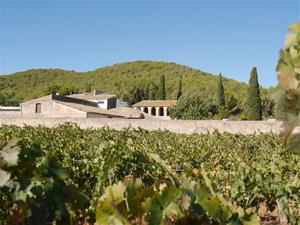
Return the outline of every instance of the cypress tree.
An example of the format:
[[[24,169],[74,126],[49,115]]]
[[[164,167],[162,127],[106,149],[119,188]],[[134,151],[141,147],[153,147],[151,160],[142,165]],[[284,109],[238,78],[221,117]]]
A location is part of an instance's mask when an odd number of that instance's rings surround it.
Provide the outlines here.
[[[258,78],[257,71],[256,67],[253,67],[251,73],[249,82],[248,93],[248,115],[250,120],[261,120],[262,118],[262,111],[261,100],[260,95]]]
[[[182,77],[179,82],[178,91],[177,96],[177,100],[181,97],[182,93]]]
[[[219,76],[218,87],[218,104],[219,108],[225,108],[225,95],[224,90],[222,76],[220,72]]]
[[[157,99],[160,100],[165,100],[166,96],[165,89],[165,79],[164,75],[161,75],[160,80],[160,82],[157,94]]]

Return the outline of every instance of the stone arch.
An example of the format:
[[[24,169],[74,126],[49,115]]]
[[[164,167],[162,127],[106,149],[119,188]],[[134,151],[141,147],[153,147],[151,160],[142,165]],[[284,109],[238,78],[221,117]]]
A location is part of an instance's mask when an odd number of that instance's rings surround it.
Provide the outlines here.
[[[151,110],[151,115],[155,116],[156,115],[156,111],[155,107],[152,107]]]
[[[158,115],[160,116],[164,116],[164,111],[163,107],[159,107]]]

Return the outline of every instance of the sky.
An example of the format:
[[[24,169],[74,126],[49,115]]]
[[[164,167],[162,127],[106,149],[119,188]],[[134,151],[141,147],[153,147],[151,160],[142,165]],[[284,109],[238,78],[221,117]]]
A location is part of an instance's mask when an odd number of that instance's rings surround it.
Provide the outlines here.
[[[87,71],[118,63],[139,60],[147,60],[173,62],[189,66],[207,72],[217,74],[221,73],[225,76],[243,82],[248,82],[252,66],[257,66],[260,84],[265,87],[277,85],[276,74],[276,68],[279,50],[283,47],[288,26],[295,22],[300,20],[300,0],[195,0],[191,1],[125,0],[113,1],[81,0],[0,0],[0,74],[3,75],[34,68],[58,68],[79,71]]]

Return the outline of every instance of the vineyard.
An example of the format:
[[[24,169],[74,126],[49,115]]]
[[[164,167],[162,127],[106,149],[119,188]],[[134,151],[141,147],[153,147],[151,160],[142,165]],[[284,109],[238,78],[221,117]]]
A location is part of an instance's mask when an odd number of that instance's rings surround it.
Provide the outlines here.
[[[202,215],[197,224],[258,224],[257,214],[263,205],[268,211],[279,210],[285,215],[291,224],[300,224],[300,156],[295,155],[282,146],[280,138],[274,134],[239,135],[218,133],[186,135],[159,131],[153,132],[142,130],[126,130],[118,131],[106,129],[81,129],[74,124],[68,123],[54,128],[4,126],[0,128],[0,177],[0,224],[92,224],[96,221],[100,224],[173,224],[192,224],[196,217],[184,223],[179,223],[193,214]],[[157,202],[168,205],[159,213],[151,211]],[[139,196],[139,199],[130,199],[133,195]],[[139,210],[139,200],[141,204],[143,211]],[[116,221],[111,221],[110,218],[120,218]],[[203,193],[208,197],[204,202]],[[265,215],[260,215],[263,223]],[[195,213],[198,209],[201,213]]]

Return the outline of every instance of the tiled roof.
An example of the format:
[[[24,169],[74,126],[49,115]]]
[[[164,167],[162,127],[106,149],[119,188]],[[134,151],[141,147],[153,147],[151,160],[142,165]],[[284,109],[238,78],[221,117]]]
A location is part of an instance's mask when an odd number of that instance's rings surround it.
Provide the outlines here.
[[[132,108],[126,107],[121,107],[117,108],[109,109],[110,112],[114,112],[119,114],[125,117],[126,118],[142,118],[144,117],[142,113],[139,111]]]
[[[85,100],[107,100],[112,98],[116,98],[116,96],[114,95],[100,95],[84,94],[72,94],[74,95],[70,95],[67,97],[73,98]]]
[[[21,105],[31,104],[32,103],[44,101],[52,100],[53,95],[48,95],[34,99],[26,101],[21,103]]]
[[[175,106],[177,102],[177,100],[145,100],[141,101],[133,105],[135,107],[168,107]]]
[[[59,101],[54,101],[59,104],[60,104],[76,109],[84,112],[91,113],[99,114],[114,117],[123,117],[120,114],[113,111],[108,110],[95,107],[91,106],[84,105],[80,104],[67,102]]]

